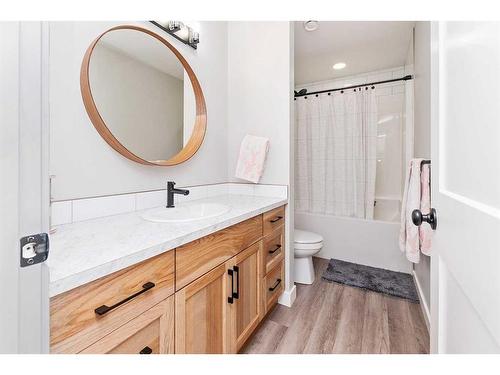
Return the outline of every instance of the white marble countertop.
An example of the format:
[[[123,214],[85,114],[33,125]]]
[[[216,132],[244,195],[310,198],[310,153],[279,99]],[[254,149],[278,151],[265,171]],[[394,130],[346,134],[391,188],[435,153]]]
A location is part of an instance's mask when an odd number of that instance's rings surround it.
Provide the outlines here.
[[[51,297],[107,275],[205,236],[287,203],[286,199],[279,197],[268,197],[237,195],[223,195],[215,197],[201,199],[195,202],[215,202],[225,204],[231,207],[230,211],[217,217],[182,223],[158,223],[146,221],[140,216],[143,211],[139,211],[57,226],[55,233],[50,236],[50,251],[47,263],[50,271],[49,293]]]

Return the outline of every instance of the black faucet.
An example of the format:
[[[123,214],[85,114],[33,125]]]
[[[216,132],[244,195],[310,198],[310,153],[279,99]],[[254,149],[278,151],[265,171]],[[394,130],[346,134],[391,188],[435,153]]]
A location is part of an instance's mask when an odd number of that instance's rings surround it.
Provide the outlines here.
[[[176,183],[172,181],[168,181],[167,184],[167,206],[165,207],[170,208],[175,207],[174,204],[174,194],[180,194],[185,195],[185,196],[189,194],[189,190],[183,189],[178,189],[174,188],[175,184]]]

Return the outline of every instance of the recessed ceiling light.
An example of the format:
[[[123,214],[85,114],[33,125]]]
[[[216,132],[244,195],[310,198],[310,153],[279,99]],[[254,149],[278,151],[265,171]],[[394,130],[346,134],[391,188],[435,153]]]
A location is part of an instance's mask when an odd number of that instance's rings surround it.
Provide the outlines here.
[[[346,63],[342,62],[338,62],[333,65],[333,69],[336,70],[340,70],[345,68],[346,67]]]
[[[309,32],[317,30],[319,27],[319,23],[318,21],[310,20],[309,21],[305,21],[303,24],[304,29]]]

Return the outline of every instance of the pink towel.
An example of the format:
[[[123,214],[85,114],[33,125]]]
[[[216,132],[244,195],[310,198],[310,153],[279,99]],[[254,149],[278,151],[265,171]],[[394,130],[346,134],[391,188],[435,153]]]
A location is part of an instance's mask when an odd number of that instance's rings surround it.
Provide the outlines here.
[[[250,135],[246,135],[243,140],[241,146],[236,169],[235,177],[249,181],[254,183],[258,183],[264,171],[264,166],[269,146],[269,139]]]
[[[429,214],[431,207],[430,180],[430,166],[427,164],[423,164],[421,172],[421,194],[420,209],[423,214]],[[432,237],[434,232],[430,226],[426,222],[419,227],[420,249],[423,254],[430,256]]]
[[[418,227],[413,224],[411,217],[413,210],[420,208],[420,191],[421,187],[420,178],[420,164],[423,159],[412,159],[409,164],[409,168],[407,173],[401,211],[401,223],[399,240],[399,244],[401,251],[405,252],[408,260],[414,263],[418,263],[420,256],[420,249],[419,232]]]
[[[430,212],[430,169],[428,164],[421,166],[422,159],[411,159],[406,177],[405,188],[402,202],[401,213],[401,223],[399,240],[399,244],[401,251],[405,252],[407,259],[414,263],[418,263],[420,258],[420,251],[426,255],[430,255],[431,241],[433,231],[428,223],[424,223],[419,227],[415,226],[412,221],[411,215],[414,209],[420,209],[423,215]]]

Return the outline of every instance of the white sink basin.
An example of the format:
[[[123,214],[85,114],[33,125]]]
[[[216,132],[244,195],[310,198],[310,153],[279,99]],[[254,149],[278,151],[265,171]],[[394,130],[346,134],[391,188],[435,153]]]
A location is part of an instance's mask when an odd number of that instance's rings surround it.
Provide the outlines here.
[[[217,203],[187,203],[171,208],[164,208],[166,207],[157,208],[144,212],[141,216],[144,220],[155,222],[188,222],[211,218],[227,213],[230,209],[230,207],[226,205]]]

